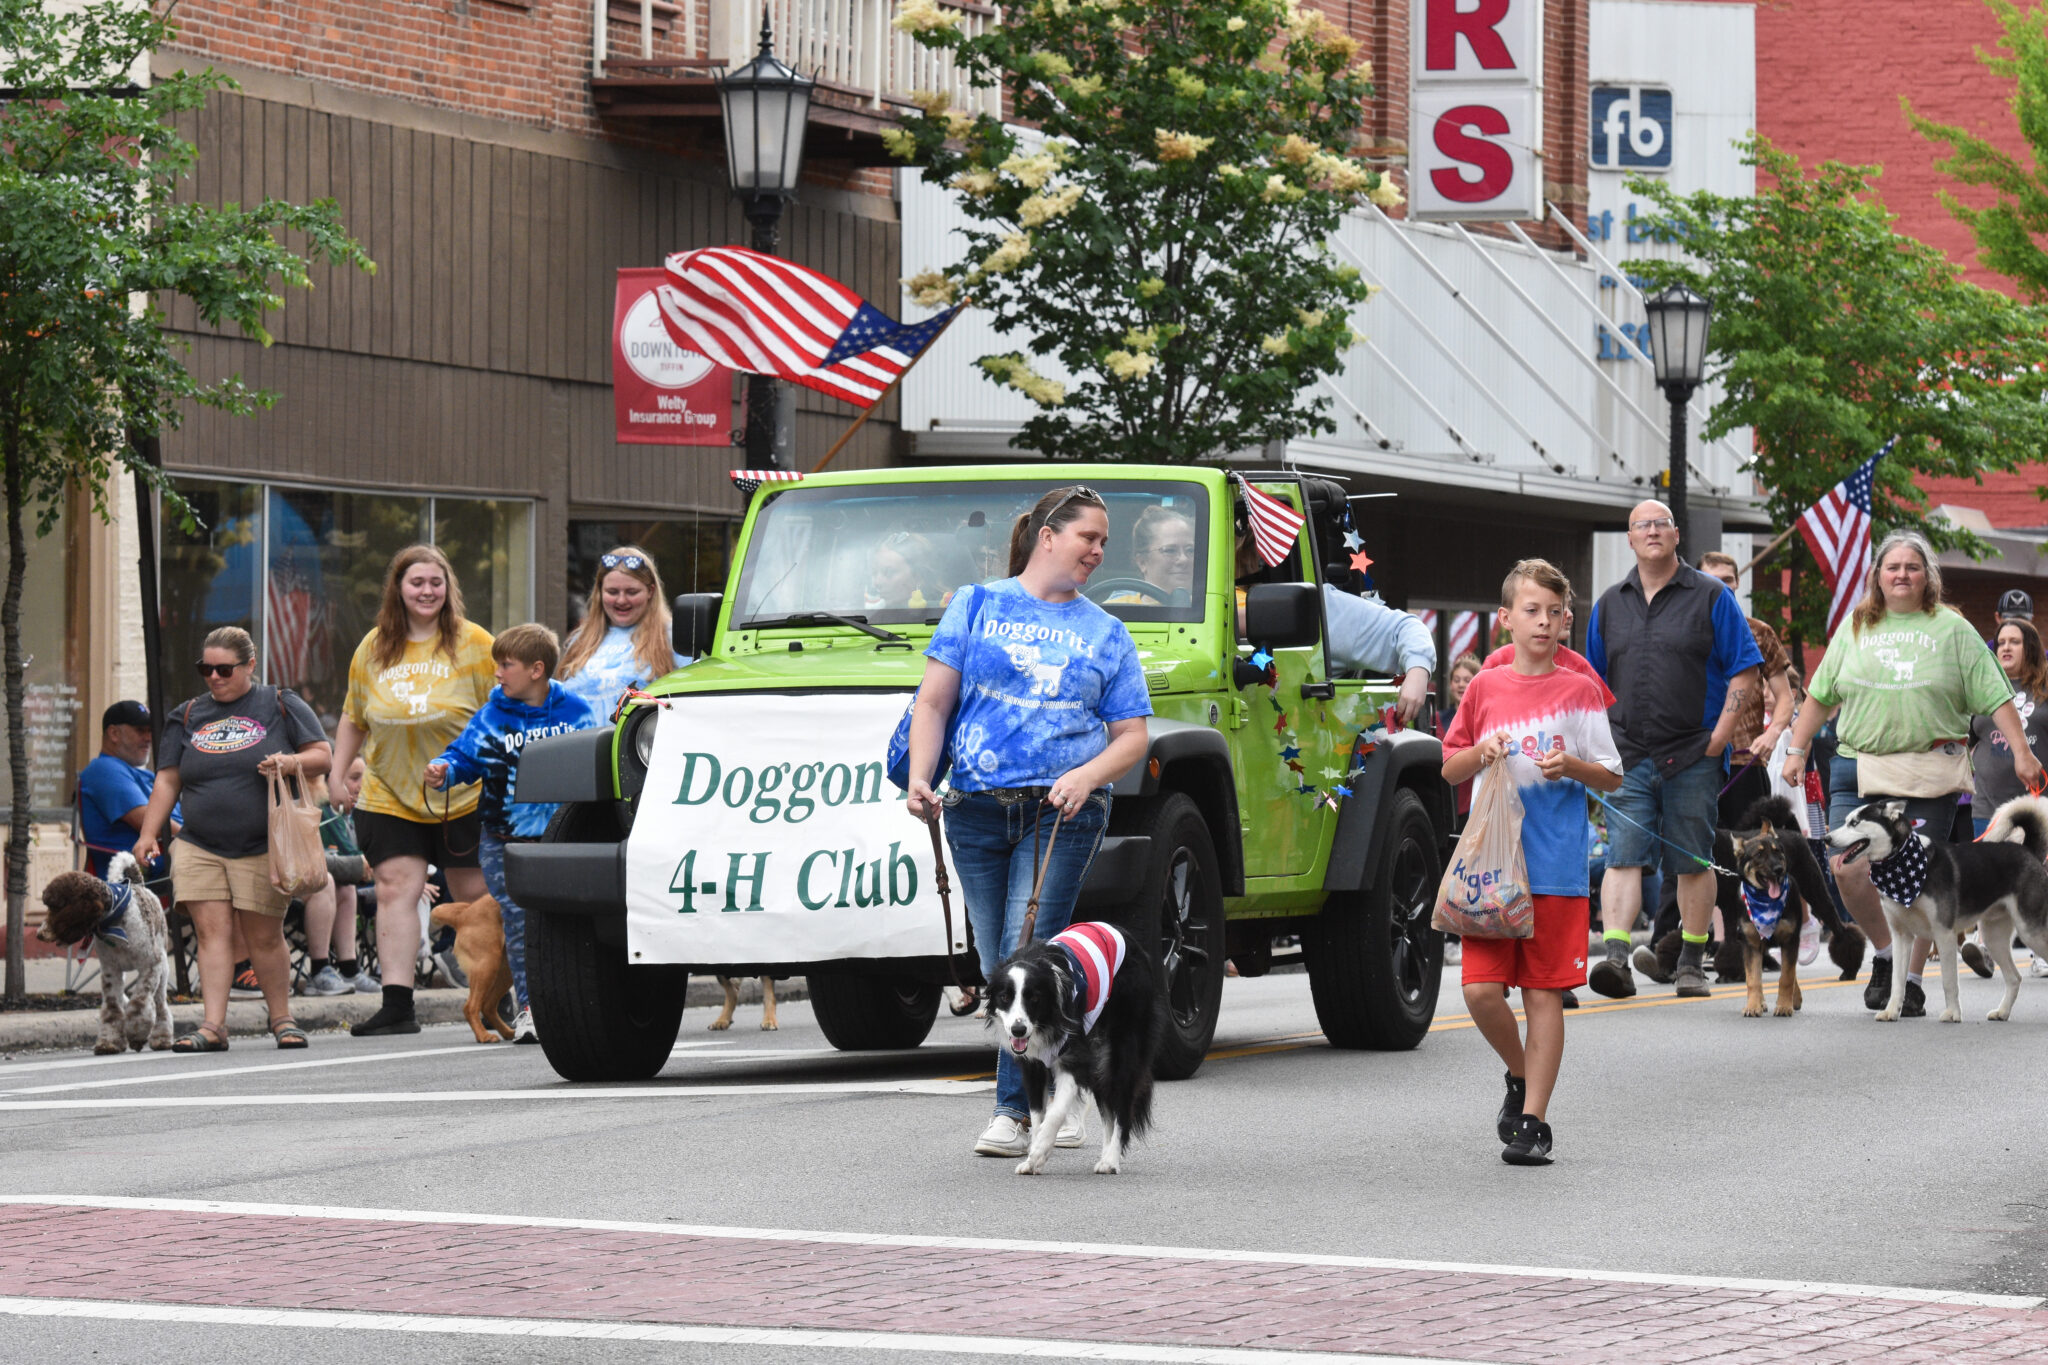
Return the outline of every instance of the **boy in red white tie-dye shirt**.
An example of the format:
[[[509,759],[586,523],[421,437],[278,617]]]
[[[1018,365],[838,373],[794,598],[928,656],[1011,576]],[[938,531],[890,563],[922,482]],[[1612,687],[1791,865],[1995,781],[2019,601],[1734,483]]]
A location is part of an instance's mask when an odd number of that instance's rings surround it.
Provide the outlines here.
[[[1534,933],[1529,939],[1464,939],[1462,973],[1464,998],[1476,1026],[1507,1065],[1506,1097],[1496,1118],[1505,1162],[1521,1165],[1549,1164],[1554,1139],[1546,1116],[1563,1052],[1563,992],[1586,981],[1588,906],[1588,825],[1585,816],[1585,789],[1611,792],[1620,787],[1622,763],[1609,729],[1603,690],[1596,681],[1557,666],[1556,655],[1568,628],[1571,585],[1547,560],[1517,562],[1503,583],[1499,625],[1514,637],[1514,661],[1507,667],[1484,669],[1470,684],[1444,742],[1444,780],[1512,781],[1524,806],[1521,840],[1535,911]],[[1527,1027],[1526,1041],[1505,996],[1507,987],[1521,988]]]

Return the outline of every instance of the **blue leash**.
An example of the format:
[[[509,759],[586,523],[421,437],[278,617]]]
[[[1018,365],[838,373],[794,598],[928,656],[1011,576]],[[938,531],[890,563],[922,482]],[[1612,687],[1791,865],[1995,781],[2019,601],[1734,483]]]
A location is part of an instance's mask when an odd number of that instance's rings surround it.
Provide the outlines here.
[[[1708,859],[1699,856],[1669,840],[1614,808],[1603,796],[1589,788],[1588,792],[1592,798],[1609,816],[1621,819],[1705,869],[1719,874],[1739,878],[1739,873],[1722,867]]]

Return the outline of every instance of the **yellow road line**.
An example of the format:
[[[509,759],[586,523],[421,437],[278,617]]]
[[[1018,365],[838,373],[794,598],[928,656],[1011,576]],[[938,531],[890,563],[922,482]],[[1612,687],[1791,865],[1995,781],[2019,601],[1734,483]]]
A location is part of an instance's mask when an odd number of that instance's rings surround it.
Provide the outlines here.
[[[1212,1051],[1204,1056],[1207,1062],[1306,1049],[1325,1037],[1319,1030],[1305,1033],[1278,1036],[1266,1042]],[[1727,992],[1703,1001],[1672,995],[1583,1006],[1565,1013],[1567,1018],[1633,1010],[1744,998]],[[1431,1026],[1430,1033],[1476,1028],[1469,1014],[1439,1016]],[[1857,984],[1832,978],[1808,980],[1802,978],[1799,982],[1802,992]],[[991,1071],[942,1078],[949,1080],[990,1080],[996,1075]],[[1766,996],[1774,999],[1775,979],[1773,974],[1765,977]],[[1518,1009],[1513,1012],[1517,1021],[1525,1021],[1524,1013]]]

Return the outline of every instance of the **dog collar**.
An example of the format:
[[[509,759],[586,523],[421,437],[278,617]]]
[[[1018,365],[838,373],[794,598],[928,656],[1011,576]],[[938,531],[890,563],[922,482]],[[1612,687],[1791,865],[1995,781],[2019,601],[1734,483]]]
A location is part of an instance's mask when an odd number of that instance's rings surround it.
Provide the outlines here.
[[[1780,892],[1774,897],[1744,880],[1740,884],[1743,900],[1760,937],[1767,940],[1773,936],[1783,916],[1787,894],[1782,883]]]
[[[1918,900],[1928,876],[1929,866],[1926,836],[1915,833],[1888,859],[1870,864],[1871,881],[1885,898],[1900,906],[1910,906]]]
[[[110,911],[95,925],[94,934],[99,938],[126,943],[127,935],[123,921],[131,903],[133,887],[129,882],[110,883],[112,901]]]

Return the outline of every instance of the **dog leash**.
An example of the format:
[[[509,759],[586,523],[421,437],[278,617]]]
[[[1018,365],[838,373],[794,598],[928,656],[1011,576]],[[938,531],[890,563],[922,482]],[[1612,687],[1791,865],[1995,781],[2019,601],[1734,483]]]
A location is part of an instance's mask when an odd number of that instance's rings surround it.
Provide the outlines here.
[[[950,901],[950,884],[942,844],[939,812],[935,809],[932,817],[926,821],[932,842],[935,865],[935,886],[941,903],[946,935],[946,956],[956,989],[964,995],[972,990],[962,983],[952,945],[953,934]]]
[[[1616,809],[1599,794],[1589,791],[1589,795],[1608,815],[1619,818],[1642,831],[1705,869],[1726,876],[1739,877],[1739,873],[1723,867],[1708,859],[1699,856],[1669,840]]]
[[[1041,813],[1034,809],[1034,858],[1035,872],[1032,890],[1027,903],[1027,912],[1016,950],[1020,950],[1032,941],[1042,888],[1049,867],[1053,849],[1064,818],[1064,812],[1056,809],[1053,828],[1045,843],[1043,859],[1039,856],[1039,834]]]
[[[444,789],[444,801],[440,817],[441,841],[443,848],[450,858],[466,856],[476,851],[478,844],[468,849],[455,849],[449,841],[448,832],[450,813],[452,809],[452,794]],[[433,811],[431,793],[423,778],[421,784],[423,806],[431,817]],[[480,829],[478,843],[480,846]]]

